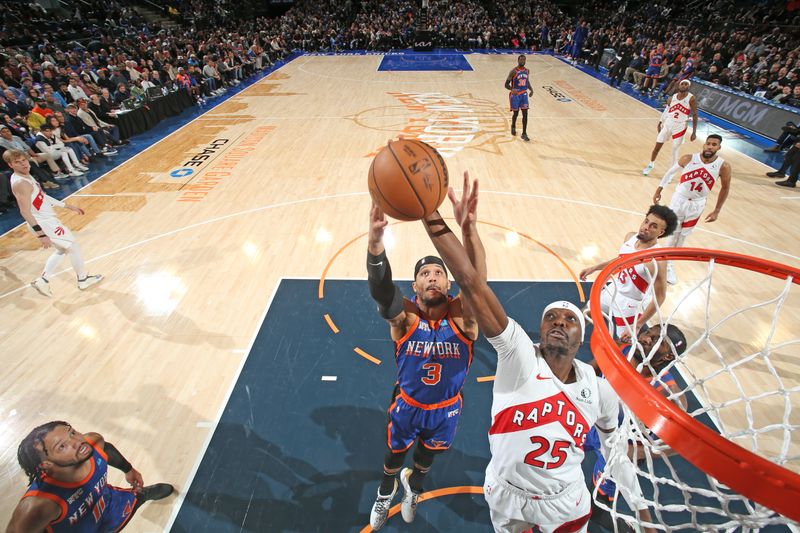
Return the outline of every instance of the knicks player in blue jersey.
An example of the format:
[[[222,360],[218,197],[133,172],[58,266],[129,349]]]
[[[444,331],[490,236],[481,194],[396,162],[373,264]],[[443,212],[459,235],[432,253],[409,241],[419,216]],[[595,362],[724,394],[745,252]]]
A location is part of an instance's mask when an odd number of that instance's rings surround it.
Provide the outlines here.
[[[654,387],[665,396],[679,393],[680,389],[671,373],[663,370],[678,356],[682,355],[687,347],[686,337],[676,325],[668,324],[663,340],[661,339],[662,325],[657,325],[643,330],[637,335],[638,344],[631,363],[637,366],[643,362],[643,354],[652,354],[646,363],[641,368],[640,373],[643,377],[651,381]],[[590,521],[610,531],[633,532],[632,528],[621,519],[616,520],[616,529],[610,512],[592,502],[592,512]],[[606,467],[606,459],[601,453],[600,439],[594,427],[587,436],[584,449],[595,451],[595,463],[593,469],[592,481],[596,486]],[[617,492],[615,481],[605,478],[598,486],[599,498],[610,508]],[[640,521],[653,523],[648,509],[638,511],[638,517]],[[674,400],[684,411],[687,405],[684,395],[676,395]],[[637,446],[637,460],[645,460],[643,446]],[[621,345],[621,352],[627,357],[632,345]],[[656,533],[655,529],[642,526],[644,533]],[[660,449],[661,456],[671,455],[671,450]],[[599,366],[592,360],[592,365],[600,376]]]
[[[529,70],[525,67],[526,61],[526,55],[518,55],[518,66],[511,70],[505,82],[505,88],[509,90],[509,95],[510,109],[512,112],[512,119],[511,134],[516,136],[516,123],[519,111],[522,110],[522,132],[521,139],[525,141],[530,140],[527,134],[527,129],[529,102],[529,96],[533,96],[533,90],[530,84],[529,76],[530,76]]]
[[[146,501],[165,498],[174,491],[170,484],[157,484],[144,487],[142,477],[112,444],[96,433],[80,434],[66,422],[54,421],[37,427],[27,435],[18,447],[18,461],[30,480],[29,488],[14,511],[6,533],[39,532],[73,532],[84,533],[115,532],[124,528],[139,506]],[[131,489],[123,489],[109,485],[107,479],[108,465],[123,471]]]
[[[432,465],[435,454],[448,450],[453,441],[462,407],[461,390],[465,382],[472,358],[472,346],[478,335],[478,327],[471,311],[460,296],[453,297],[448,294],[450,283],[442,260],[434,256],[422,257],[414,267],[413,298],[406,298],[392,280],[392,275],[382,238],[387,221],[385,214],[374,204],[371,209],[367,259],[368,281],[371,294],[377,303],[380,315],[388,321],[398,369],[397,380],[388,414],[387,443],[388,449],[384,459],[382,480],[370,516],[372,530],[380,529],[386,522],[392,500],[398,490],[397,473],[404,491],[401,506],[401,514],[406,522],[413,521],[424,478]],[[412,468],[403,468],[405,456],[415,443]],[[466,208],[456,211],[457,220],[468,216]],[[485,270],[485,260],[481,250],[476,261]],[[469,183],[465,172],[465,192],[469,192]],[[454,191],[450,189],[451,198],[455,198]]]
[[[661,69],[665,59],[665,51],[663,43],[658,43],[656,48],[652,49],[649,55],[649,60],[641,90],[641,94],[644,95],[649,91],[654,91],[661,77]]]

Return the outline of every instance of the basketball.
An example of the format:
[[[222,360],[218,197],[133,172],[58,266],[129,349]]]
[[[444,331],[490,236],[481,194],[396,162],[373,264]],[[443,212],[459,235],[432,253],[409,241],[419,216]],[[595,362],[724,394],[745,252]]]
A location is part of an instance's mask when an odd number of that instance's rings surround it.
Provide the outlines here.
[[[441,204],[447,194],[448,186],[448,171],[443,159],[436,149],[421,141],[414,139],[403,139],[389,142],[375,157],[369,169],[368,188],[373,201],[390,217],[405,221],[418,220],[434,212]]]

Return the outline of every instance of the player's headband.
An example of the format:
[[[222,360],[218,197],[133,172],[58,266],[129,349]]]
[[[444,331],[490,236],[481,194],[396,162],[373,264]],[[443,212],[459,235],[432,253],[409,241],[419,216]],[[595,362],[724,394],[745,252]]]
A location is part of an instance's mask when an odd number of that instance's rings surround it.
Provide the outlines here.
[[[691,86],[691,82],[688,80],[682,80],[679,84],[679,85],[683,85],[684,83],[687,87]]]
[[[447,276],[447,269],[442,259],[436,256],[425,256],[418,261],[415,266],[414,271],[414,279],[422,267],[426,265],[432,264],[436,264],[441,266],[444,270]]]
[[[542,319],[543,319],[547,312],[552,309],[566,309],[575,314],[579,321],[581,328],[581,342],[583,342],[586,327],[585,318],[580,309],[569,301],[562,300],[560,301],[552,302],[543,310]]]

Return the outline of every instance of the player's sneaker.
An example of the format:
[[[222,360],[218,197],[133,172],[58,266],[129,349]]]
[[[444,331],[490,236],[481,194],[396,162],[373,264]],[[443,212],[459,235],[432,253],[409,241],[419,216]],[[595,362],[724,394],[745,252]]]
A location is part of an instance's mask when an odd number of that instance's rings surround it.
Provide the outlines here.
[[[103,275],[88,275],[84,278],[78,280],[78,287],[80,290],[84,290],[95,284],[99,283],[103,279]]]
[[[174,492],[174,488],[172,485],[164,483],[159,483],[152,485],[143,487],[138,495],[138,499],[143,502],[146,501],[153,501],[162,499],[167,497]]]
[[[417,502],[419,494],[412,491],[409,481],[413,469],[407,468],[403,468],[400,474],[400,479],[404,492],[401,504],[401,513],[405,522],[410,523],[414,520],[416,512]]]
[[[516,127],[513,125],[512,124],[511,130],[511,134],[512,136],[516,136]]]
[[[521,135],[521,139],[524,141],[530,141],[530,139],[526,133],[524,133]]]
[[[671,285],[675,285],[678,281],[674,269],[672,261],[667,261],[666,279],[667,283]]]
[[[52,292],[50,288],[49,283],[46,279],[42,277],[38,277],[30,283],[31,286],[44,296],[48,297],[52,297]]]
[[[370,525],[373,531],[377,531],[384,526],[387,520],[392,500],[396,494],[398,487],[397,481],[395,479],[392,494],[385,496],[381,495],[379,490],[375,503],[373,505],[370,515]]]
[[[642,173],[644,176],[648,176],[651,171],[653,170],[655,165],[653,163],[649,163],[643,170]]]

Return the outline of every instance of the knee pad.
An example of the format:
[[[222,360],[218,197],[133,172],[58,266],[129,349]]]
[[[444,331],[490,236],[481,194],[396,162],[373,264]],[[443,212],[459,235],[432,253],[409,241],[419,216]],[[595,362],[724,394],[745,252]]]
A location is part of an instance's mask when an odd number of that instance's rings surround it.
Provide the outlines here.
[[[400,469],[403,465],[405,457],[407,452],[395,453],[390,451],[386,453],[384,461],[384,467],[388,469],[393,470]]]
[[[427,448],[420,442],[416,446],[413,456],[414,463],[425,469],[429,469],[432,465],[434,457],[437,452],[436,450],[431,450]]]

